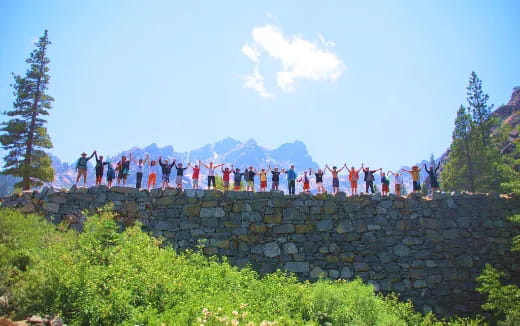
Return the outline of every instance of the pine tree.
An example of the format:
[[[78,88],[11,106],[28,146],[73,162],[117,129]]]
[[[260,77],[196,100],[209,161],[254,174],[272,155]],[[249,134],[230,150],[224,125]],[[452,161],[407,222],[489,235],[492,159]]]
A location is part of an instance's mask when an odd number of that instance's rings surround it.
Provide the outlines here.
[[[51,104],[54,99],[46,93],[50,77],[48,65],[50,61],[47,55],[47,48],[51,43],[48,39],[48,33],[46,29],[44,34],[35,45],[36,49],[32,52],[26,62],[30,65],[25,77],[13,74],[15,82],[12,86],[16,97],[12,110],[5,112],[11,119],[3,123],[0,130],[4,132],[0,137],[0,141],[3,149],[9,152],[4,158],[5,162],[3,174],[20,177],[21,181],[15,185],[26,191],[34,186],[38,186],[45,182],[52,181],[54,177],[54,172],[51,166],[51,157],[43,150],[52,148],[52,143],[45,127],[47,121],[42,117],[50,115],[48,111],[52,108]]]
[[[491,111],[494,105],[488,106],[487,102],[489,98],[488,94],[485,94],[482,89],[482,82],[474,71],[473,71],[470,76],[469,84],[467,88],[467,102],[472,115],[472,119],[475,124],[475,128],[479,130],[482,142],[484,146],[490,145],[491,129],[492,122],[490,119]]]

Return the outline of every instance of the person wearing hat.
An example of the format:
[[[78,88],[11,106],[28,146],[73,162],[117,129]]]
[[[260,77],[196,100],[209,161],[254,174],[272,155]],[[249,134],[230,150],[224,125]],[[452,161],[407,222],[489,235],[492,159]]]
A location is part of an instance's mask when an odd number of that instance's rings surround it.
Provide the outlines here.
[[[77,176],[75,184],[76,186],[79,181],[79,180],[83,175],[84,186],[86,186],[87,170],[87,164],[90,159],[95,155],[96,151],[95,151],[89,156],[91,157],[87,157],[87,153],[83,152],[77,162],[76,166]]]

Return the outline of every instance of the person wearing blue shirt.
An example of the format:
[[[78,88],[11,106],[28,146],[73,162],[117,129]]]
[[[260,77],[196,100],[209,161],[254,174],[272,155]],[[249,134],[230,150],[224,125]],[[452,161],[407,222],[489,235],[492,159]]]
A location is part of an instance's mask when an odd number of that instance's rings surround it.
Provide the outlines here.
[[[294,195],[295,193],[295,183],[297,176],[297,175],[294,169],[294,165],[291,165],[290,169],[286,171],[283,171],[286,173],[288,182],[289,195]]]

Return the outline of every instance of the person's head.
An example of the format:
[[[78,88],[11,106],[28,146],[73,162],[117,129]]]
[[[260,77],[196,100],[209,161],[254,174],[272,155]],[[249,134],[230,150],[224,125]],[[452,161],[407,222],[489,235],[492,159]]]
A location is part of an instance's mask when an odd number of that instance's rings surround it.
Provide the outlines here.
[[[304,171],[304,175],[307,175],[307,171]]]
[[[368,166],[364,169],[366,170],[370,170],[370,168]]]
[[[395,176],[399,176],[399,175],[398,171],[396,174],[395,172]]]
[[[139,159],[138,162],[139,164],[143,164],[143,159]]]
[[[249,170],[253,170],[253,167],[251,166],[250,165]]]
[[[355,170],[355,167],[353,166],[352,165],[351,170]]]
[[[278,168],[274,168],[274,171],[277,172],[278,170]]]
[[[318,169],[318,174],[322,174],[322,170],[320,169]]]
[[[381,174],[384,178],[385,174],[383,171]]]
[[[151,162],[150,160],[150,165],[153,166],[157,165],[156,164],[156,161],[152,160]]]
[[[127,157],[126,159],[126,156],[122,156],[122,161],[126,161]]]
[[[414,165],[413,167],[412,165],[412,170],[417,170],[418,168],[418,166]]]
[[[338,168],[335,166],[333,166],[333,170],[336,170]]]
[[[180,168],[183,166],[182,163],[179,163],[178,166]]]
[[[227,167],[223,170],[225,171],[229,171],[229,168]]]
[[[213,162],[210,162],[209,165],[211,168],[213,166]]]
[[[101,160],[101,161],[105,158],[102,156],[103,155],[99,156],[99,160]]]
[[[296,166],[292,165],[290,167],[291,170],[294,170],[294,167]]]
[[[84,152],[80,155],[83,157],[86,157],[87,155],[88,154]]]
[[[240,171],[239,167],[238,169],[237,167],[235,171],[238,173]]]
[[[434,166],[432,165],[430,165],[430,169],[433,170],[434,168]]]
[[[167,165],[169,161],[168,160],[168,159],[165,159],[164,161]]]
[[[265,169],[263,168],[262,167],[261,172],[265,172]]]
[[[194,168],[197,169],[200,167],[198,165],[194,165]]]

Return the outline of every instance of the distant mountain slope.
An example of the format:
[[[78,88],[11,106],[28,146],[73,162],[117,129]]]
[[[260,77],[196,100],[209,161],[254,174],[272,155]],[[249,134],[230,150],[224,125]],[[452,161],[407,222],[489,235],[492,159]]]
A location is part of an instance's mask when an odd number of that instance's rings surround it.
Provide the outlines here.
[[[161,147],[154,143],[143,148],[135,147],[122,151],[114,155],[104,155],[106,162],[117,163],[123,155],[129,157],[131,152],[136,159],[144,158],[147,153],[152,159],[156,160],[161,156],[165,159],[176,159],[186,165],[190,160],[194,165],[199,160],[206,163],[213,162],[218,164],[223,163],[228,166],[232,164],[242,170],[251,165],[257,169],[266,168],[270,165],[274,167],[287,168],[293,163],[300,171],[310,168],[317,169],[317,165],[307,151],[305,144],[300,141],[284,144],[273,150],[260,146],[252,139],[242,142],[230,138],[226,138],[215,143],[206,145],[188,152],[177,152],[172,145]],[[56,179],[52,185],[60,187],[70,187],[74,182],[75,173],[74,169],[75,163],[70,164],[61,162],[59,158],[53,156],[53,166],[56,172]],[[90,172],[87,180],[89,184],[94,183],[93,166],[94,158],[90,162]],[[135,174],[130,173],[128,184],[135,184]],[[204,178],[206,169],[202,168],[201,173]],[[192,175],[190,168],[185,175]]]

